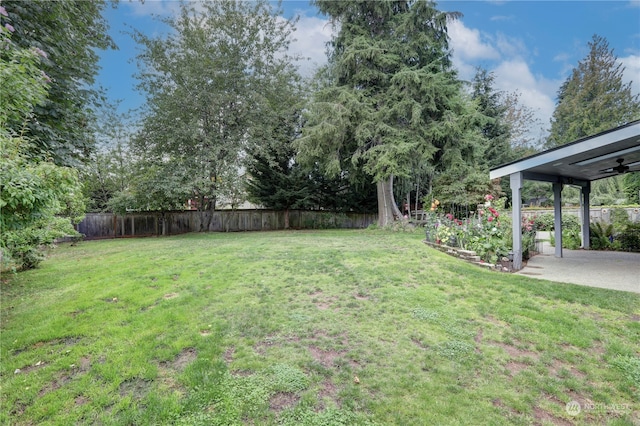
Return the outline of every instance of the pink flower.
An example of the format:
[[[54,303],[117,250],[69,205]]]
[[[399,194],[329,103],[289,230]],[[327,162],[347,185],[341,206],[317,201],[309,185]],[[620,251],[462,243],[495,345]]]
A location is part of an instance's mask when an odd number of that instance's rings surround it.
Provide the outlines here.
[[[5,27],[9,32],[13,33],[15,30],[15,29],[12,25],[7,23],[6,25],[5,23]]]
[[[450,213],[449,213],[445,215],[446,218],[450,220],[453,220],[453,215]]]
[[[41,74],[41,75],[43,79],[46,83],[51,83],[52,81],[51,77],[47,75],[44,71],[40,70]]]
[[[494,217],[492,216],[490,216],[487,218],[488,222],[492,222],[494,219]]]
[[[490,201],[494,199],[494,197],[490,194],[488,194],[484,197],[486,201]]]
[[[35,53],[44,58],[46,58],[48,57],[46,53],[43,50],[36,47],[34,47],[33,50]]]
[[[0,15],[2,15],[6,17],[8,17],[8,14],[6,10],[3,6],[0,5]]]

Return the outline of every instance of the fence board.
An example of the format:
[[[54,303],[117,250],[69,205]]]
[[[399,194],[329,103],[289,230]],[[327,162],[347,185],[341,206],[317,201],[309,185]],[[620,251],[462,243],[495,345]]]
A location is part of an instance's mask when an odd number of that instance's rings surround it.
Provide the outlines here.
[[[83,220],[77,227],[78,232],[85,235],[85,239],[118,238],[139,236],[170,235],[201,231],[201,226],[206,227],[209,232],[227,232],[284,230],[286,212],[270,210],[243,210],[225,211],[204,212],[192,211],[162,213],[158,212],[132,213],[124,215],[117,215],[110,213],[88,213]],[[312,211],[290,210],[289,215],[289,226],[293,229],[354,228],[365,228],[373,223],[377,223],[377,214],[345,213],[338,213],[322,211]]]

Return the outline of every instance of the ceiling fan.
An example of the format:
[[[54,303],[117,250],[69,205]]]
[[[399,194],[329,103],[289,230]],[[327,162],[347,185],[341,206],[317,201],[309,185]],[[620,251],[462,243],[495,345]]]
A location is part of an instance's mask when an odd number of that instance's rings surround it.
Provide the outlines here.
[[[629,164],[623,164],[624,162],[624,158],[620,158],[615,161],[619,164],[617,166],[602,170],[601,171],[601,172],[606,173],[612,173],[616,172],[619,174],[625,173],[629,171],[630,167],[635,166],[640,164],[640,162],[636,162]]]

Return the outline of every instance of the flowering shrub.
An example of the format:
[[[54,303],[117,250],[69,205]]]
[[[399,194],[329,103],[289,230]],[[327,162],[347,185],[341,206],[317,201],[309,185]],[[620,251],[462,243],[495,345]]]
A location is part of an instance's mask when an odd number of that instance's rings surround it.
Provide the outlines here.
[[[443,215],[437,213],[438,204],[432,203],[432,212],[429,216],[425,228],[427,241],[474,251],[486,263],[496,263],[503,257],[507,256],[512,246],[511,222],[508,216],[503,216],[492,204],[494,197],[489,194],[485,198],[484,208],[480,209],[473,215],[465,219],[457,219],[450,213]],[[533,219],[523,218],[522,226],[523,238],[523,258],[528,258],[535,247],[535,224]]]

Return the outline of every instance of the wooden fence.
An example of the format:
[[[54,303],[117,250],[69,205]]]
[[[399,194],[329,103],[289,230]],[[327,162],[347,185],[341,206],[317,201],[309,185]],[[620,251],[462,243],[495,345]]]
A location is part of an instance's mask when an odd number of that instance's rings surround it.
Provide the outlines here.
[[[223,210],[212,212],[184,211],[178,212],[149,212],[120,215],[109,213],[88,213],[78,225],[76,229],[88,239],[117,238],[180,234],[190,232],[206,231],[213,232],[261,231],[285,229],[285,218],[286,212],[270,210]],[[289,227],[293,229],[364,228],[377,221],[377,214],[347,213],[339,213],[319,211],[290,210],[289,215]]]

